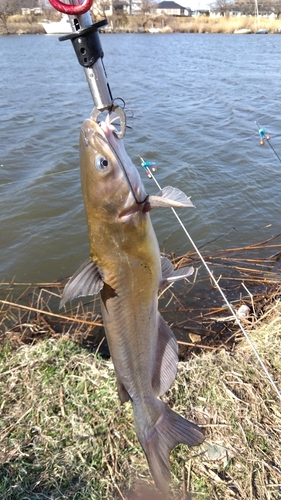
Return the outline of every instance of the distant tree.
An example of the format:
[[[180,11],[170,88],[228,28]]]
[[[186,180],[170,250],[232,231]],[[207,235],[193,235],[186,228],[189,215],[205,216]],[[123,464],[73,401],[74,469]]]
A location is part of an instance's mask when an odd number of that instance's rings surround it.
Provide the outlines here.
[[[213,5],[212,3],[212,8],[222,16],[226,16],[233,7],[234,3],[232,0],[216,0],[216,1]]]
[[[234,13],[235,12],[239,12],[243,14],[244,15],[254,15],[255,11],[255,1],[253,0],[235,0],[233,8]]]
[[[230,11],[242,13],[240,14],[245,15],[255,15],[256,11],[256,5],[255,0],[216,0],[212,5],[212,9],[217,12],[218,12],[223,16],[227,16]],[[281,0],[258,0],[258,9],[259,13],[268,13],[266,14],[274,13],[278,19],[281,17]]]
[[[95,2],[94,1],[92,8],[91,13],[92,11],[92,15],[94,22],[95,22],[100,19],[103,19],[107,17],[106,12],[107,11],[110,9],[110,4],[111,4],[110,0],[100,0]]]
[[[20,2],[21,6],[21,7],[26,8],[28,8],[33,9],[31,8],[41,7],[41,4],[40,6],[38,0],[24,0],[24,2]]]
[[[274,2],[275,6],[274,4],[274,8],[275,10],[274,11],[278,19],[280,19],[281,17],[281,0],[276,0],[278,1]]]
[[[274,13],[278,18],[281,13],[281,0],[258,0],[258,10],[259,14],[268,14]],[[245,15],[256,15],[256,4],[254,0],[235,0],[233,7],[233,11],[240,12]]]
[[[269,12],[273,12],[276,16],[279,19],[281,16],[281,0],[264,0],[260,2],[258,2],[259,8],[260,11],[260,6],[265,9]]]
[[[141,3],[141,10],[142,14],[145,14],[150,13],[152,6],[152,2],[149,0],[142,0]]]
[[[8,20],[9,17],[19,12],[20,10],[20,4],[21,4],[20,0],[0,0],[0,19],[3,25],[3,26],[7,33],[9,32],[7,24]]]

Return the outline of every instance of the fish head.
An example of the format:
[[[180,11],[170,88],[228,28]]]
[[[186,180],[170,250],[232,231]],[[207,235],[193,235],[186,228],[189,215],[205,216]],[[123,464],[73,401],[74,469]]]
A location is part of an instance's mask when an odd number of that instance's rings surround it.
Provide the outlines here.
[[[136,168],[127,154],[122,139],[118,138],[115,133],[117,129],[110,123],[109,118],[104,122],[98,123],[89,118],[85,120],[81,129],[80,138],[80,161],[82,188],[87,215],[103,221],[111,220],[126,222],[130,221],[138,214],[145,213],[145,208],[147,197],[146,193],[138,172]]]

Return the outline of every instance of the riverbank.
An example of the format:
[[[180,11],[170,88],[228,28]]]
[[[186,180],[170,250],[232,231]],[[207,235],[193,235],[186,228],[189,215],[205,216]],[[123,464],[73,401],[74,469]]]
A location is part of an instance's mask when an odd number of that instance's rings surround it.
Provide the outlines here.
[[[117,394],[112,362],[100,359],[94,354],[76,344],[65,334],[61,339],[52,338],[16,349],[6,343],[0,347],[0,442],[0,491],[6,500],[51,498],[55,500],[67,499],[122,500],[159,499],[153,488],[146,461],[135,434],[130,403],[121,406]],[[278,499],[281,493],[280,403],[248,344],[244,339],[234,351],[218,350],[206,351],[200,356],[192,355],[186,363],[180,363],[176,381],[164,398],[174,410],[202,426],[207,440],[198,448],[177,447],[171,455],[172,471],[172,499],[223,500],[244,499]],[[277,384],[281,387],[281,361],[280,352],[281,330],[280,293],[271,307],[264,311],[264,318],[251,332],[251,338]],[[46,326],[42,319],[39,326],[43,331]]]
[[[122,500],[157,500],[145,458],[135,434],[131,406],[127,404],[121,406],[117,395],[115,375],[104,338],[98,299],[71,306],[61,314],[56,308],[64,285],[60,283],[13,284],[1,284],[6,299],[0,301],[0,442],[0,491],[6,500],[20,500],[24,496],[36,500],[44,495],[55,500],[67,499]],[[280,401],[252,350],[232,317],[224,307],[218,307],[216,290],[205,277],[205,298],[198,304],[198,310],[191,310],[185,305],[186,285],[184,294],[170,288],[164,292],[165,309],[161,311],[167,321],[172,308],[172,327],[175,333],[180,330],[190,337],[188,342],[179,341],[181,362],[175,382],[164,398],[174,410],[200,425],[204,430],[206,442],[198,448],[177,447],[171,454],[172,472],[172,499],[225,500],[254,498],[262,500],[269,495],[274,500],[280,497],[281,458],[280,443]],[[243,304],[247,306],[243,325],[276,384],[281,388],[281,296],[279,263],[280,247],[273,239],[246,247],[219,251],[213,255],[204,254],[205,258],[220,273],[220,283],[236,310]],[[194,252],[178,257],[170,255],[175,265],[198,264]],[[246,296],[233,297],[237,281],[243,281]],[[267,258],[260,258],[259,253],[265,245],[271,255]],[[12,302],[15,290],[20,290],[16,302]]]
[[[112,32],[127,32],[132,33],[147,32],[152,28],[158,29],[163,33],[172,33],[176,32],[185,33],[223,33],[230,34],[237,30],[245,29],[250,30],[254,33],[258,29],[266,29],[270,34],[281,32],[281,20],[274,20],[263,18],[258,20],[254,17],[223,17],[211,18],[207,16],[189,17],[177,17],[153,15],[147,16],[122,16],[109,19],[109,25],[113,26]],[[39,23],[40,19],[30,22],[26,22],[26,16],[11,16],[8,21],[7,26],[9,34],[45,34],[43,26]],[[6,30],[0,25],[0,34],[7,34]]]
[[[116,389],[116,379],[105,342],[98,299],[79,301],[76,307],[72,305],[62,313],[58,312],[58,303],[64,286],[62,282],[29,284],[14,283],[2,283],[1,288],[5,298],[0,300],[0,491],[5,500],[52,498],[107,500],[160,500],[154,489],[145,458],[135,434],[131,404],[120,405]],[[160,310],[175,332],[182,331],[190,338],[188,342],[179,342],[181,359],[176,380],[164,398],[174,410],[202,426],[206,437],[205,443],[198,448],[177,447],[171,454],[172,472],[172,487],[171,500],[199,500],[266,499],[277,500],[281,495],[280,401],[251,348],[229,312],[222,306],[218,292],[200,270],[200,278],[184,285],[184,290],[168,287],[160,301]],[[247,313],[241,321],[279,389],[281,385],[281,356],[280,352],[281,330],[280,245],[275,238],[241,248],[233,248],[211,255],[203,251],[205,259],[220,276],[220,283],[236,311],[245,304]],[[199,261],[194,251],[181,256],[169,255],[175,266],[192,264],[197,268]],[[197,310],[193,310],[186,305],[191,289],[199,301]],[[196,290],[196,281],[204,293],[201,299]],[[245,292],[242,296],[239,285],[242,281]],[[268,258],[260,257],[260,251],[268,253]]]

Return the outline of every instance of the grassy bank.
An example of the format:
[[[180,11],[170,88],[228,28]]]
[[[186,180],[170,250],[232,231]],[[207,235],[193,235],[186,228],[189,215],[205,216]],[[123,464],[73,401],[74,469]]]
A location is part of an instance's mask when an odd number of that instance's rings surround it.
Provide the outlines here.
[[[105,361],[72,342],[67,334],[62,338],[45,340],[18,348],[2,344],[0,351],[0,495],[4,500],[66,499],[80,500],[123,499],[157,499],[156,493],[137,493],[136,490],[152,486],[145,458],[135,435],[130,403],[120,406],[116,390],[114,372],[111,362]],[[281,421],[280,402],[267,380],[247,343],[242,341],[233,353],[225,350],[207,352],[200,356],[192,355],[187,363],[180,363],[177,379],[165,398],[174,409],[203,427],[207,441],[198,448],[176,447],[171,456],[173,481],[171,499],[234,499],[276,500],[281,498],[281,456],[280,443]],[[275,303],[264,314],[263,321],[251,332],[251,336],[273,377],[281,388],[281,304],[277,295]]]
[[[174,31],[193,33],[226,33],[230,34],[239,29],[249,29],[254,33],[258,28],[268,29],[271,34],[277,29],[281,29],[281,20],[272,20],[263,18],[259,20],[258,25],[256,18],[252,16],[246,17],[228,17],[230,18],[222,17],[212,18],[204,16],[202,16],[195,18],[187,18],[173,19],[168,23]]]
[[[14,15],[9,17],[7,21],[5,26],[1,20],[0,23],[0,34],[44,34],[45,32],[43,27],[39,22],[42,18],[39,16],[30,16],[18,15]]]
[[[191,17],[177,17],[154,15],[145,16],[141,15],[127,16],[115,16],[111,20],[109,17],[109,23],[113,24],[117,31],[128,32],[135,32],[141,29],[147,30],[152,27],[161,28],[164,33],[178,32],[193,33],[232,33],[238,29],[250,29],[253,33],[259,28],[268,29],[270,33],[274,33],[276,29],[281,30],[281,20],[275,20],[260,18],[258,25],[255,17],[225,17],[211,18],[207,16]],[[44,29],[38,22],[39,18],[27,20],[27,16],[18,16],[11,16],[8,21],[8,32],[12,34],[31,34],[44,33]],[[0,35],[6,32],[0,24]]]

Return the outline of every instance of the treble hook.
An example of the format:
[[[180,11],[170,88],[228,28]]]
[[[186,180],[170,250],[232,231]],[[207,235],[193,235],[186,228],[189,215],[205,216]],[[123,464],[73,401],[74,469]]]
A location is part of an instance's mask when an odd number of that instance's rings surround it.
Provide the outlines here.
[[[93,0],[84,0],[82,4],[78,4],[74,5],[70,4],[64,4],[66,3],[59,1],[61,0],[49,0],[50,4],[57,10],[60,12],[70,15],[81,15],[89,11],[92,6],[93,2]]]

